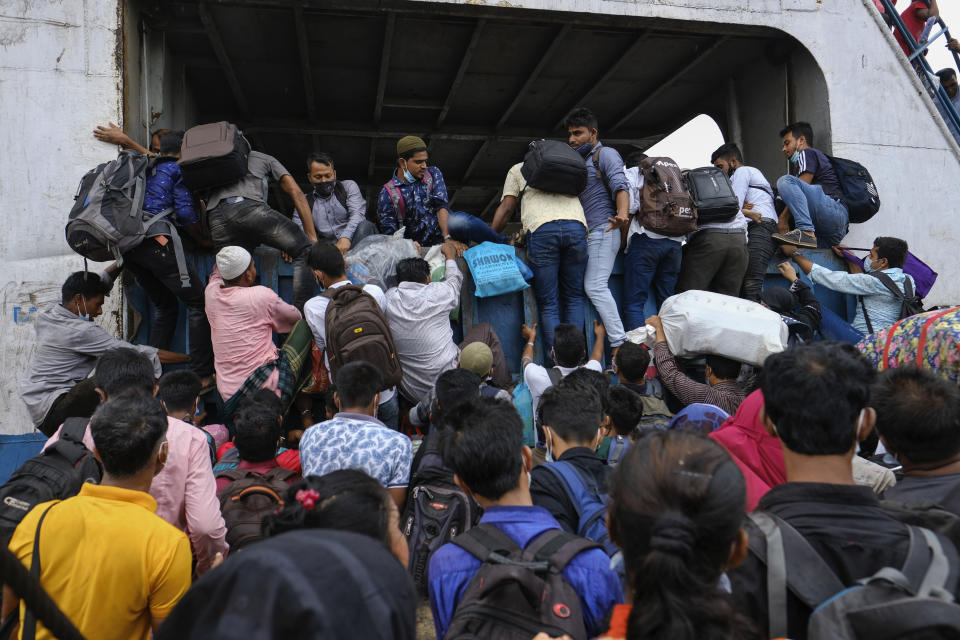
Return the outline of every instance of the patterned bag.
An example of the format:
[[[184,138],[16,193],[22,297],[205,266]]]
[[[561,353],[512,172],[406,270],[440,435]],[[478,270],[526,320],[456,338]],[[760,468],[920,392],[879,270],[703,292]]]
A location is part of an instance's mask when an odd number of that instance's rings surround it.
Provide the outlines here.
[[[960,306],[944,310],[932,311],[902,319],[889,327],[867,336],[857,346],[879,371],[889,368],[914,364],[922,368],[930,370],[960,385]]]

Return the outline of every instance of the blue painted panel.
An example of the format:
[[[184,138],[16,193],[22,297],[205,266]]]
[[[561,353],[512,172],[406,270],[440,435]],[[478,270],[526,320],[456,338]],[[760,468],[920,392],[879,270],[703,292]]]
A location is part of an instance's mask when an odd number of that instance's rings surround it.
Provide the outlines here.
[[[6,483],[10,476],[27,460],[37,455],[48,438],[41,433],[36,432],[22,435],[0,435],[0,484]]]

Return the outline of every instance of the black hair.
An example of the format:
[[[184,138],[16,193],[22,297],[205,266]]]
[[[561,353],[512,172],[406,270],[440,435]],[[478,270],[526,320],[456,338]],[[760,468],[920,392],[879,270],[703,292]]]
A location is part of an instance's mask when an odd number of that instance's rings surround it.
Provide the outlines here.
[[[308,476],[289,486],[285,493],[283,507],[275,513],[264,516],[262,523],[262,532],[265,538],[300,529],[337,529],[366,535],[390,545],[389,517],[391,496],[381,484],[363,472],[355,469],[342,469],[320,476]],[[318,494],[311,508],[296,499],[299,492],[312,490]]]
[[[95,367],[96,386],[101,389],[108,398],[124,395],[141,395],[152,396],[154,392],[155,381],[153,365],[148,357],[135,349],[124,347],[107,350],[97,359]]]
[[[734,159],[739,163],[743,164],[742,152],[737,144],[732,142],[723,144],[712,153],[711,158],[711,163],[714,163],[718,159],[726,159],[724,160]]]
[[[180,130],[170,130],[162,133],[159,137],[159,155],[166,156],[176,155],[180,152],[184,135],[184,131]]]
[[[251,402],[238,409],[233,418],[234,434],[234,443],[241,460],[253,463],[269,461],[275,458],[281,430],[280,416],[273,408],[266,404]]]
[[[901,454],[914,463],[932,463],[952,459],[960,450],[960,391],[955,384],[930,371],[914,367],[902,367],[887,370],[881,373],[871,391],[871,405],[877,412],[876,427],[892,452]]]
[[[832,341],[823,341],[796,345],[783,352],[771,355],[765,361],[760,374],[761,387],[765,402],[765,411],[776,427],[778,436],[785,446],[795,453],[807,455],[841,455],[852,449],[855,443],[858,417],[861,411],[870,402],[870,386],[875,375],[874,369],[852,344]]]
[[[99,274],[83,271],[77,271],[68,276],[61,288],[61,304],[68,304],[77,294],[81,294],[84,298],[89,300],[98,296],[107,294],[109,290],[100,278]]]
[[[553,350],[556,364],[565,367],[575,367],[579,365],[585,360],[587,352],[585,333],[572,324],[563,323],[556,326],[555,330]]]
[[[611,475],[609,516],[611,537],[621,547],[634,604],[627,622],[627,638],[651,640],[692,640],[702,638],[717,640],[759,639],[759,634],[747,617],[738,611],[731,596],[717,587],[733,545],[738,538],[746,500],[745,484],[741,471],[721,446],[702,435],[684,431],[661,431],[648,436],[631,445]]]
[[[600,400],[602,413],[607,414],[609,409],[609,400],[610,382],[606,375],[598,371],[585,368],[579,368],[566,376],[562,381],[571,384],[577,384],[593,388],[597,393]]]
[[[713,373],[718,379],[723,380],[736,379],[739,375],[741,367],[741,363],[735,360],[721,356],[715,355],[707,355],[705,359],[707,364],[712,369]]]
[[[308,172],[311,170],[311,165],[314,163],[329,165],[331,168],[335,168],[333,156],[326,152],[311,152],[306,159],[306,168]]]
[[[426,260],[418,257],[402,259],[397,264],[396,270],[397,284],[404,282],[424,283],[430,279],[431,272],[429,264]]]
[[[873,243],[877,250],[878,258],[886,258],[890,268],[902,268],[905,264],[908,254],[908,246],[907,242],[901,239],[893,237],[876,237]]]
[[[624,157],[625,166],[629,168],[638,167],[642,161],[648,157],[648,155],[641,151],[632,151]]]
[[[464,402],[445,420],[449,435],[444,440],[442,457],[460,479],[474,494],[490,500],[496,500],[516,488],[523,466],[521,452],[523,448],[523,424],[512,403],[492,398],[478,397]]]
[[[614,430],[618,435],[626,437],[631,436],[636,430],[640,423],[643,413],[643,404],[642,397],[636,392],[621,385],[617,385],[610,388],[609,393],[609,407],[608,414],[612,421]]]
[[[956,77],[957,75],[956,70],[949,68],[945,68],[936,72],[936,74],[940,79],[941,81],[945,81],[952,77]]]
[[[269,389],[262,388],[258,390],[253,394],[240,400],[237,407],[238,412],[249,406],[256,405],[265,407],[271,411],[276,417],[282,416],[284,412],[282,401],[275,392]]]
[[[154,456],[167,431],[167,416],[160,401],[150,396],[130,395],[109,399],[98,407],[91,418],[90,427],[94,443],[105,471],[113,477],[128,477],[137,474],[154,461]]]
[[[617,369],[617,375],[627,382],[642,382],[650,363],[650,355],[648,350],[644,346],[628,341],[622,344],[614,359]]]
[[[172,130],[166,128],[160,128],[153,130],[150,134],[151,142],[153,137],[158,137]]]
[[[342,277],[345,273],[345,264],[343,255],[337,247],[331,243],[322,241],[314,243],[309,252],[307,259],[308,267],[322,272],[328,276],[334,278]]]
[[[790,133],[794,138],[798,138],[802,136],[806,139],[806,144],[810,147],[814,147],[814,134],[812,126],[807,122],[800,121],[788,125],[780,131],[779,135],[781,138]]]
[[[547,388],[540,397],[538,408],[540,423],[550,428],[561,438],[570,444],[589,443],[595,438],[603,417],[603,412],[599,395],[592,385],[569,380],[568,376],[557,384]]]
[[[202,388],[202,382],[200,378],[195,372],[188,370],[179,370],[166,373],[158,380],[158,397],[162,400],[168,411],[181,413],[191,411],[194,403],[197,399]]]
[[[584,127],[588,129],[598,129],[598,120],[596,115],[589,109],[585,107],[576,107],[565,118],[563,126],[566,130],[575,127]]]
[[[446,371],[439,376],[435,385],[436,395],[436,402],[432,410],[432,424],[441,427],[445,416],[456,410],[459,405],[466,401],[479,395],[479,391],[482,380],[475,372],[463,368],[454,368]]]
[[[378,392],[383,389],[383,376],[375,366],[365,361],[353,361],[342,366],[336,376],[337,393],[341,409],[364,407],[370,404]]]
[[[330,384],[327,388],[322,391],[321,394],[326,420],[326,414],[333,415],[339,412],[339,408],[338,408],[334,398],[334,394],[336,391],[336,384]]]

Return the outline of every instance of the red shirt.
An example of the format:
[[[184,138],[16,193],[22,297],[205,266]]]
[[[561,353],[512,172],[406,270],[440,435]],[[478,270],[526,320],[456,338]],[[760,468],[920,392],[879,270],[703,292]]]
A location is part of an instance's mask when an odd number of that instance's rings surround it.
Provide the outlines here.
[[[241,460],[237,467],[240,470],[249,470],[259,474],[264,474],[279,466],[277,458],[263,462],[253,463]],[[218,495],[227,485],[234,481],[227,477],[218,477],[216,479]],[[287,484],[292,484],[300,479],[298,476],[292,476],[287,482]]]
[[[916,13],[921,9],[929,9],[929,0],[915,0],[901,13],[901,17],[907,29],[910,33],[916,42],[923,30],[925,24],[925,20],[921,20]],[[898,30],[895,30],[895,36],[906,54],[909,56],[910,54],[906,41]]]

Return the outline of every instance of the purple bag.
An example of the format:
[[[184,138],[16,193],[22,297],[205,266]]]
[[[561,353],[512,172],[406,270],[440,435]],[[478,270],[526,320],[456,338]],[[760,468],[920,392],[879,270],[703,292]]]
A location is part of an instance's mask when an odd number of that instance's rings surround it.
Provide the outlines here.
[[[922,298],[926,296],[934,284],[939,274],[934,271],[925,263],[909,251],[902,271],[911,276],[914,281],[916,294]],[[862,248],[847,247],[840,250],[842,254],[851,262],[863,267],[863,259],[858,258],[849,252],[852,251],[870,251],[870,249]]]

